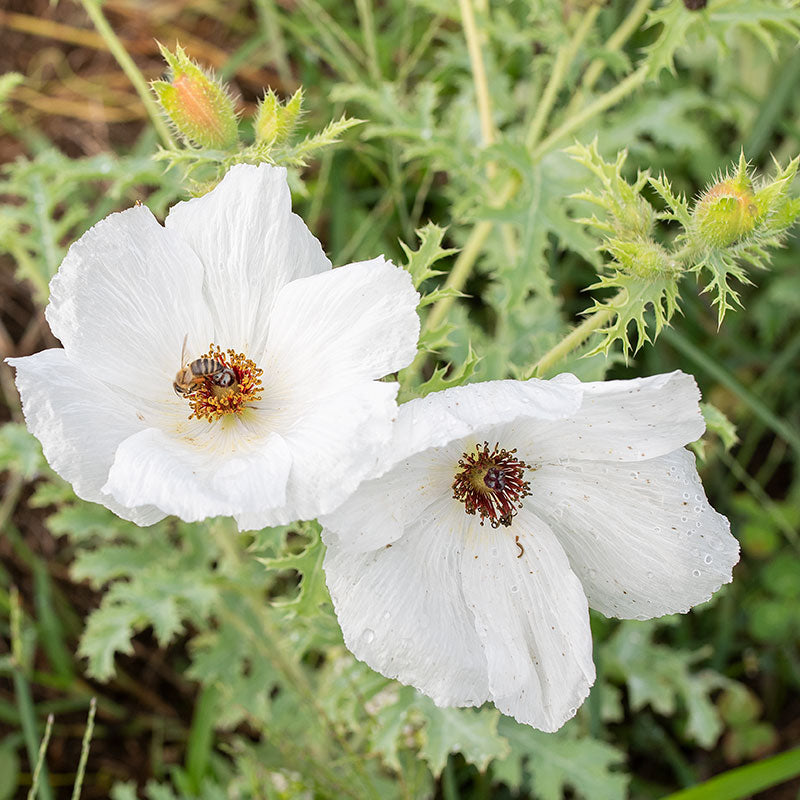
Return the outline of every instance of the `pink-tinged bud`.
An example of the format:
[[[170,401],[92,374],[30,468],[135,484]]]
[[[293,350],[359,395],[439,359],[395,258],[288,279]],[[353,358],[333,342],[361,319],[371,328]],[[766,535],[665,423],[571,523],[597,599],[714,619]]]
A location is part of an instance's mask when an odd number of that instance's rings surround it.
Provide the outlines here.
[[[234,104],[223,84],[209,75],[190,59],[178,44],[174,53],[159,45],[162,54],[170,68],[170,81],[153,81],[151,85],[160,103],[180,133],[194,145],[203,148],[227,150],[234,147],[238,140],[238,127]]]
[[[717,182],[702,194],[694,210],[694,214],[698,234],[705,243],[713,247],[727,247],[753,231],[760,217],[752,182],[747,172],[746,162],[742,156],[735,174]]]

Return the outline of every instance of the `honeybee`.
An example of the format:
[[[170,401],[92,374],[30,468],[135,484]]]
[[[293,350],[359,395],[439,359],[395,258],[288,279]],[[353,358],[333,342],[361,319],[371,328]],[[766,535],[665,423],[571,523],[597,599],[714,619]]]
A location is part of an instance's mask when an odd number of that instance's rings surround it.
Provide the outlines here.
[[[181,367],[174,378],[173,387],[176,394],[180,396],[185,396],[197,390],[206,379],[210,378],[214,386],[224,389],[231,387],[237,380],[236,375],[233,370],[216,358],[205,357],[199,358],[187,363],[186,351],[187,333],[183,342],[181,357]]]

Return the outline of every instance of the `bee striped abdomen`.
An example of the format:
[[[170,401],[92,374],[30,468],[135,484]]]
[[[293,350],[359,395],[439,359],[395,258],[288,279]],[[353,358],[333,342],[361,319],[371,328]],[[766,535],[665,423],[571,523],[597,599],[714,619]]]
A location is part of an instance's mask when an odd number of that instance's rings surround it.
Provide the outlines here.
[[[225,365],[215,358],[203,357],[195,360],[189,365],[193,375],[201,377],[209,376],[218,373],[225,369]]]

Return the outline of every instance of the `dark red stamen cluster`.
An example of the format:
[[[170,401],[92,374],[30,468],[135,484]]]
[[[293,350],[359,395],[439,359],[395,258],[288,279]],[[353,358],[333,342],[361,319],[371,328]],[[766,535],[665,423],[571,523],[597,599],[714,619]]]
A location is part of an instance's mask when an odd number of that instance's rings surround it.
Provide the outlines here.
[[[458,463],[459,468],[452,485],[454,498],[463,503],[467,514],[479,514],[481,526],[487,518],[493,528],[510,525],[513,517],[522,506],[521,500],[531,494],[529,482],[523,480],[525,470],[531,467],[515,457],[516,449],[508,451],[496,444],[490,449],[487,441],[481,445],[477,445],[473,453],[464,453]]]

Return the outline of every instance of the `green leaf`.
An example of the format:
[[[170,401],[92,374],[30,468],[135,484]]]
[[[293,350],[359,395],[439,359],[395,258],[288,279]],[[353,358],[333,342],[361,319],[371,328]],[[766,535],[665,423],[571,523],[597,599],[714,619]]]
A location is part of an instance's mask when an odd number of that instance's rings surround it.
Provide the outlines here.
[[[31,434],[27,430],[23,423],[7,423],[0,427],[0,472],[9,471],[17,473],[25,480],[31,480],[38,476],[47,468],[39,441]]]
[[[0,800],[7,800],[13,796],[18,785],[19,771],[20,764],[15,748],[9,744],[5,739],[0,746]]]
[[[407,261],[404,267],[411,275],[415,288],[419,288],[427,279],[443,274],[443,271],[431,269],[432,265],[443,258],[456,254],[459,250],[451,248],[442,248],[441,243],[447,229],[430,222],[426,226],[415,231],[420,243],[417,249],[413,250],[405,243],[401,241],[400,245],[406,256]]]
[[[722,730],[719,712],[711,698],[714,692],[727,684],[727,679],[711,670],[698,670],[693,666],[708,655],[708,648],[688,652],[652,643],[657,624],[628,621],[622,623],[605,645],[604,662],[607,672],[624,680],[627,685],[631,710],[638,711],[649,705],[658,713],[671,717],[678,711],[679,703],[687,715],[686,735],[708,749],[716,742]]]
[[[114,657],[117,652],[130,655],[134,651],[131,642],[136,626],[140,621],[140,615],[134,610],[126,607],[104,603],[101,607],[90,614],[78,650],[79,655],[88,659],[88,674],[101,681],[110,678],[114,672]]]
[[[707,431],[719,436],[726,451],[729,451],[733,445],[739,441],[735,426],[724,413],[711,403],[702,402],[700,405],[701,411],[707,427]]]
[[[426,721],[422,734],[422,744],[418,753],[428,764],[435,777],[440,775],[450,753],[461,753],[467,762],[476,766],[480,771],[484,771],[493,759],[505,757],[509,752],[508,742],[498,733],[499,712],[495,709],[470,709],[440,708],[427,698],[421,696],[416,705],[416,709]]]
[[[326,550],[319,534],[319,525],[312,523],[305,526],[305,533],[312,539],[300,553],[284,555],[274,558],[258,558],[257,560],[269,569],[280,570],[296,570],[301,576],[298,594],[294,598],[273,602],[276,607],[288,609],[300,617],[312,617],[319,614],[320,606],[330,602],[322,566]]]
[[[500,723],[500,732],[509,742],[512,754],[504,760],[496,761],[492,768],[495,779],[503,782],[516,791],[524,790],[540,800],[561,800],[569,790],[588,800],[624,800],[627,796],[628,776],[620,770],[624,762],[624,754],[606,743],[589,738],[578,738],[574,723],[553,734],[544,733],[504,717]]]

